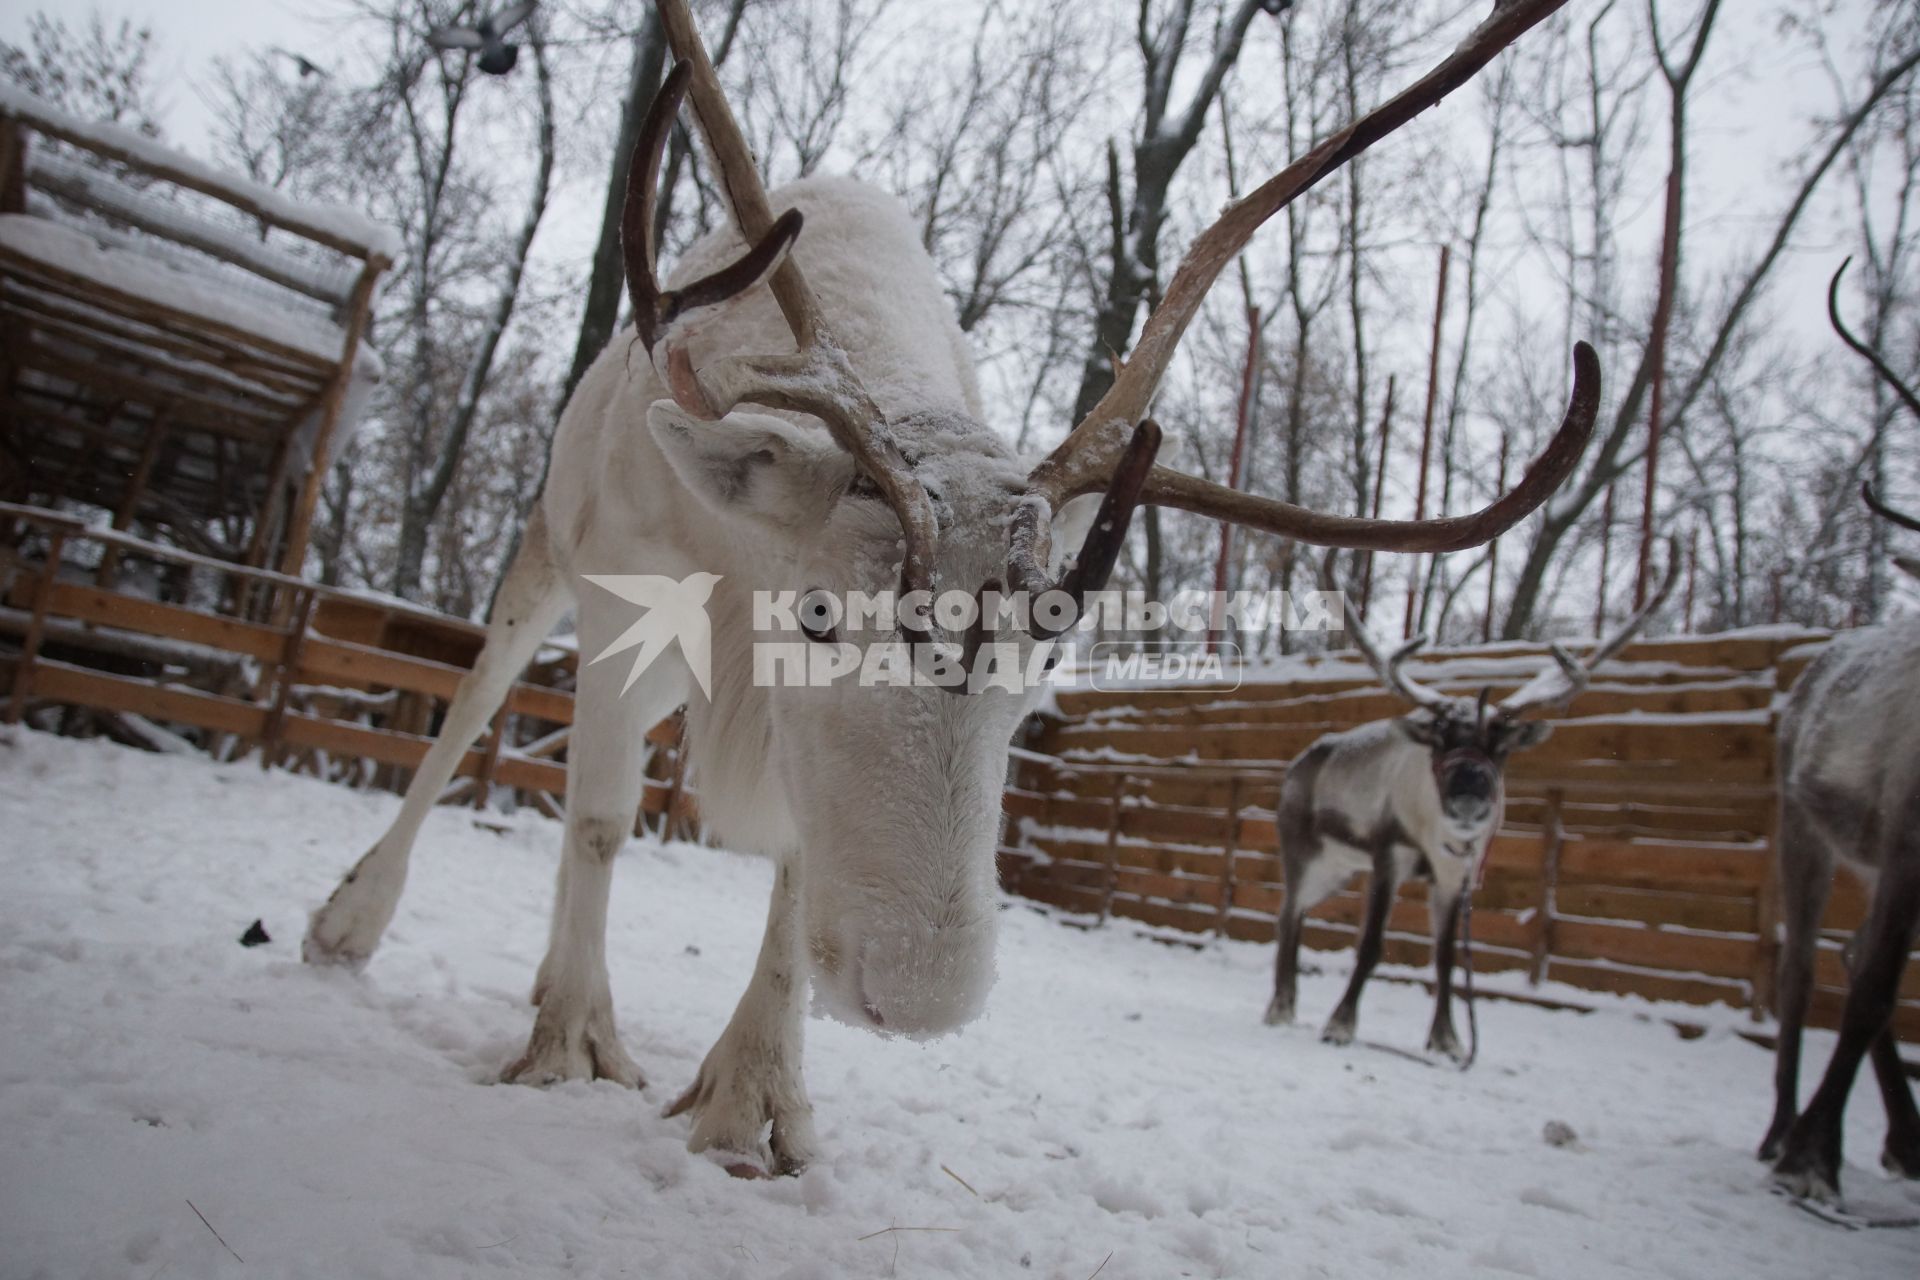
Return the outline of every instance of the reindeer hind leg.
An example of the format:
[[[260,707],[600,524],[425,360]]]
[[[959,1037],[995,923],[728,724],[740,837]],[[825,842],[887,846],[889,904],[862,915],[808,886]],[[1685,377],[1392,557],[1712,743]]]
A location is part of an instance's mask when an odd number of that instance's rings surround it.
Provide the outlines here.
[[[1276,923],[1276,951],[1274,992],[1264,1016],[1266,1025],[1290,1025],[1295,1019],[1299,965],[1299,952],[1304,913],[1317,903],[1307,900],[1309,874],[1300,857],[1288,855],[1284,859],[1285,895]]]
[[[1783,1140],[1798,1114],[1798,1084],[1804,1022],[1811,996],[1814,958],[1818,929],[1830,894],[1834,860],[1816,826],[1798,809],[1787,806],[1784,795],[1776,839],[1784,937],[1777,965],[1776,1006],[1779,1028],[1776,1056],[1774,1113],[1757,1155],[1767,1162],[1778,1158]]]
[[[1792,1193],[1820,1200],[1837,1200],[1842,1152],[1842,1122],[1847,1099],[1859,1067],[1874,1043],[1888,1033],[1899,981],[1920,915],[1920,861],[1903,861],[1884,868],[1858,939],[1862,944],[1852,970],[1839,1039],[1824,1076],[1806,1108],[1787,1130],[1774,1171],[1775,1180]]]
[[[1382,954],[1387,919],[1398,887],[1396,882],[1390,857],[1377,857],[1370,875],[1365,915],[1357,946],[1353,971],[1344,995],[1323,1031],[1323,1042],[1341,1045],[1350,1044],[1356,1032],[1359,1000],[1365,985]]]
[[[1891,1025],[1875,1041],[1870,1054],[1887,1113],[1888,1129],[1881,1159],[1882,1167],[1892,1174],[1909,1179],[1920,1179],[1920,1118]]]

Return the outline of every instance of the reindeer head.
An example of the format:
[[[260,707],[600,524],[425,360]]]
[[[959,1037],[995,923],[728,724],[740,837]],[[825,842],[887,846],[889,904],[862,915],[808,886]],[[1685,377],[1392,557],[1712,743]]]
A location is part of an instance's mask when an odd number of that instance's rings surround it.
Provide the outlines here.
[[[637,143],[622,231],[636,327],[670,396],[651,409],[649,425],[681,476],[716,509],[778,547],[796,592],[898,589],[894,624],[857,629],[821,615],[808,629],[810,643],[842,649],[903,645],[915,664],[966,674],[989,638],[1023,655],[1060,635],[1085,595],[1106,583],[1140,501],[1173,506],[1319,545],[1433,552],[1479,545],[1526,516],[1570,475],[1592,429],[1599,393],[1597,359],[1585,343],[1576,346],[1573,396],[1564,423],[1515,489],[1473,515],[1417,522],[1346,519],[1256,497],[1154,465],[1161,432],[1144,415],[1180,339],[1216,277],[1265,221],[1301,193],[1463,82],[1565,0],[1505,0],[1446,60],[1408,90],[1337,133],[1224,212],[1188,251],[1106,397],[1037,468],[1019,468],[990,429],[965,419],[913,417],[912,405],[876,403],[789,254],[803,227],[799,210],[776,217],[682,0],[660,0],[661,22],[677,58]],[[950,683],[937,687],[771,689],[775,765],[795,818],[817,991],[831,1012],[887,1030],[933,1034],[968,1020],[981,1005],[991,976],[995,834],[1007,743],[1025,708],[1009,691]],[[670,290],[659,285],[651,226],[661,155],[675,113],[688,95],[739,233],[738,256]],[[927,606],[934,590],[997,593],[1002,585],[1030,602],[1065,599],[1065,616],[998,631],[944,628]],[[701,349],[702,313],[735,306],[767,284],[789,333],[729,327],[769,339],[759,353]],[[824,435],[739,408],[748,404],[808,416],[825,426]],[[1074,558],[1064,525],[1100,499]],[[722,647],[752,638],[715,634],[717,679]]]
[[[1393,722],[1397,730],[1430,752],[1433,779],[1451,840],[1469,841],[1485,834],[1500,818],[1504,768],[1512,753],[1535,746],[1547,738],[1552,726],[1532,717],[1564,707],[1586,688],[1595,669],[1629,642],[1670,595],[1679,577],[1678,545],[1669,540],[1667,572],[1657,592],[1618,629],[1598,642],[1584,659],[1576,659],[1559,643],[1549,646],[1554,663],[1499,703],[1490,705],[1489,689],[1470,699],[1442,693],[1416,681],[1404,669],[1404,664],[1426,646],[1427,636],[1418,636],[1387,655],[1360,617],[1349,595],[1341,591],[1348,633],[1387,687],[1415,708]],[[1342,590],[1330,555],[1322,564],[1322,583],[1330,590]]]

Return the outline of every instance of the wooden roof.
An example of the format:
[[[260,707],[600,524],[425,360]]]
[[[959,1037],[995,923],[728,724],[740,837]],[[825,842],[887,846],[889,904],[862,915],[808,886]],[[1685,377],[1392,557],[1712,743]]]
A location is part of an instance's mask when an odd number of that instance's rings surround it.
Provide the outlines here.
[[[298,570],[321,474],[343,419],[357,413],[350,390],[378,376],[378,360],[360,349],[374,279],[391,262],[392,236],[346,211],[305,206],[166,150],[132,132],[78,121],[15,90],[0,90],[0,481],[9,497],[47,505],[80,504],[110,511],[117,529],[139,524],[205,554]]]

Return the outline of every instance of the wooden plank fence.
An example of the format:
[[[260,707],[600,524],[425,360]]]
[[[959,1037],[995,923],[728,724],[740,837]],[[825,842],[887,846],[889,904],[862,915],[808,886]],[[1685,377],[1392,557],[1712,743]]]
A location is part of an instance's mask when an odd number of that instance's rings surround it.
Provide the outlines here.
[[[1762,1009],[1771,1003],[1778,905],[1771,860],[1773,703],[1825,637],[1807,633],[1659,641],[1633,646],[1607,667],[1546,743],[1512,763],[1506,824],[1494,844],[1474,917],[1476,967],[1589,990]],[[15,547],[38,538],[39,557],[0,550],[0,721],[52,704],[190,729],[230,756],[251,749],[263,762],[339,779],[342,762],[399,786],[431,745],[430,731],[478,648],[477,626],[421,614],[410,620],[441,657],[404,653],[348,637],[369,609],[365,596],[167,548],[35,508],[0,504]],[[1098,919],[1124,917],[1187,933],[1268,942],[1283,892],[1273,813],[1286,761],[1320,734],[1400,710],[1355,661],[1335,657],[1238,690],[1170,689],[1065,692],[1016,757],[1005,799],[1002,877],[1011,891]],[[465,754],[448,797],[482,805],[502,786],[558,816],[573,695],[565,688],[522,680],[483,739]],[[89,578],[110,549],[215,576],[212,600],[275,596],[258,621],[130,594]],[[1415,674],[1443,689],[1504,693],[1529,677],[1543,650],[1508,646],[1433,655]],[[639,819],[684,834],[698,823],[674,717],[649,732],[656,749]],[[1843,874],[1829,907],[1817,971],[1815,1022],[1834,1022],[1845,990],[1840,943],[1864,912],[1864,892]],[[1389,961],[1426,964],[1426,907],[1421,886],[1409,886],[1390,918]],[[1348,947],[1358,927],[1359,893],[1338,894],[1309,917],[1308,946]],[[1920,965],[1908,967],[1895,1024],[1903,1039],[1920,1042]]]
[[[1594,991],[1767,1011],[1773,998],[1779,912],[1772,857],[1774,703],[1826,638],[1822,633],[1774,632],[1642,642],[1608,663],[1544,744],[1511,762],[1507,820],[1494,842],[1474,913],[1475,968]],[[1238,689],[1172,688],[1064,692],[1016,756],[1005,798],[1002,880],[1012,892],[1099,920],[1120,916],[1188,934],[1270,942],[1284,891],[1273,812],[1287,761],[1320,735],[1403,710],[1354,657],[1333,655]],[[1545,653],[1537,647],[1507,645],[1431,654],[1413,673],[1448,692],[1509,691],[1529,677]],[[1817,959],[1814,1022],[1835,1025],[1844,995],[1843,940],[1864,915],[1865,892],[1844,872],[1834,890]],[[1386,959],[1411,966],[1430,964],[1425,886],[1407,886],[1390,915]],[[1352,946],[1364,906],[1356,884],[1310,913],[1305,942],[1322,950]],[[1920,963],[1904,976],[1895,1024],[1902,1039],[1920,1043]]]
[[[423,758],[433,739],[429,731],[467,673],[467,665],[385,649],[324,633],[327,613],[363,614],[364,597],[295,578],[220,561],[79,523],[37,508],[0,503],[0,525],[12,522],[17,543],[37,532],[46,548],[36,560],[13,554],[10,574],[0,577],[0,640],[18,642],[10,654],[0,642],[0,722],[17,723],[34,706],[49,704],[141,719],[199,734],[225,756],[256,751],[263,766],[281,765],[328,777],[383,775],[398,785]],[[464,755],[450,794],[482,805],[498,786],[510,788],[555,817],[566,786],[565,748],[574,708],[570,690],[522,681],[515,685],[490,731]],[[188,567],[215,580],[208,596],[230,600],[270,591],[280,602],[263,613],[285,622],[259,622],[135,595],[87,580],[87,544],[94,544],[94,569],[113,551]],[[695,820],[695,801],[678,760],[682,724],[676,715],[649,731],[655,757],[639,816],[684,829]],[[442,629],[479,631],[472,624],[441,618]]]

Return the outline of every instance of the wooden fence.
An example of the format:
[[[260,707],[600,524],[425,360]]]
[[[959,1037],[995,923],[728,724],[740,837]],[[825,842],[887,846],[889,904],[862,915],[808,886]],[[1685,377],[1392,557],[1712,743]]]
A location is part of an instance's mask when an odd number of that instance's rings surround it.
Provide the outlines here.
[[[1774,704],[1826,637],[1775,632],[1640,643],[1610,662],[1545,743],[1509,764],[1507,820],[1494,842],[1473,917],[1476,968],[1594,991],[1763,1010],[1771,1006],[1779,908],[1772,853]],[[1153,688],[1063,693],[1017,755],[1005,801],[1008,822],[1000,864],[1012,892],[1101,919],[1116,915],[1187,933],[1269,941],[1284,892],[1273,813],[1286,762],[1322,734],[1404,710],[1356,659],[1335,655],[1234,690]],[[1539,647],[1511,646],[1438,653],[1410,670],[1448,692],[1511,691],[1546,659]],[[1846,987],[1840,945],[1864,913],[1863,889],[1844,872],[1836,885],[1818,958],[1814,1022],[1835,1024]],[[1388,961],[1429,964],[1424,886],[1408,886],[1389,917]],[[1309,915],[1306,944],[1323,949],[1351,946],[1362,914],[1363,896],[1352,885]],[[1907,968],[1895,1021],[1901,1038],[1920,1042],[1920,963]]]
[[[95,529],[42,509],[0,503],[0,527],[13,526],[13,550],[0,548],[0,682],[0,721],[15,723],[35,707],[77,708],[112,718],[122,735],[175,734],[228,758],[255,750],[263,766],[280,765],[328,778],[401,784],[431,746],[431,731],[477,653],[482,628],[407,606],[153,544],[111,530]],[[559,816],[566,775],[564,754],[573,713],[570,654],[544,672],[554,683],[517,682],[489,731],[460,761],[455,791],[482,806],[496,788],[511,788],[550,815]],[[260,614],[285,621],[255,621],[187,603],[169,603],[99,585],[98,570],[109,554],[165,564],[193,574],[187,595],[220,601],[271,594],[277,602]],[[680,824],[692,819],[692,797],[680,784],[678,716],[649,732],[656,751],[640,815]],[[366,619],[405,612],[407,647],[438,652],[433,658],[366,643]]]
[[[1762,1009],[1770,1003],[1778,906],[1771,859],[1773,703],[1824,637],[1807,632],[1641,643],[1610,664],[1546,743],[1512,762],[1506,824],[1494,843],[1474,918],[1476,967],[1597,991]],[[263,762],[334,779],[401,785],[431,744],[431,730],[478,649],[481,628],[402,605],[155,545],[37,509],[0,503],[0,527],[15,534],[0,553],[0,721],[67,707],[179,734],[227,758],[252,750]],[[1357,662],[1333,657],[1233,691],[1160,688],[1062,693],[1016,757],[1005,799],[1004,883],[1016,893],[1101,919],[1116,915],[1191,934],[1269,941],[1282,893],[1273,811],[1286,761],[1321,734],[1400,710]],[[450,797],[481,804],[505,787],[557,817],[572,706],[570,654],[517,684],[490,732],[463,757]],[[117,590],[94,579],[108,549],[194,574],[191,598],[275,597],[261,622]],[[1545,659],[1538,648],[1511,646],[1437,655],[1414,672],[1444,690],[1513,689]],[[696,822],[695,797],[683,786],[677,717],[649,733],[656,749],[639,818],[686,831]],[[1834,1021],[1845,988],[1840,943],[1864,912],[1861,888],[1843,874],[1834,892],[1818,966],[1815,1021]],[[1425,964],[1426,911],[1420,886],[1410,886],[1389,919],[1388,960]],[[1313,912],[1305,940],[1320,948],[1350,946],[1361,913],[1360,895],[1348,891]],[[1895,1022],[1903,1039],[1920,1041],[1920,964],[1907,969]]]

